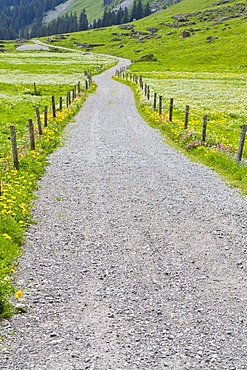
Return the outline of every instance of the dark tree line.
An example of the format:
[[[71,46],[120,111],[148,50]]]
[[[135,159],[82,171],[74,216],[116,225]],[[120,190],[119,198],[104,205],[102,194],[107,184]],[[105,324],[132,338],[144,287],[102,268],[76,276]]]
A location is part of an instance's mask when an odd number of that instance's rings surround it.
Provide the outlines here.
[[[68,33],[85,30],[89,28],[95,28],[104,27],[126,23],[135,19],[139,19],[149,15],[151,10],[148,2],[144,6],[140,0],[134,0],[132,8],[129,11],[126,7],[122,10],[121,6],[118,10],[110,10],[106,7],[102,18],[94,20],[92,25],[89,26],[85,9],[81,12],[79,16],[75,13],[71,13],[60,17],[47,24],[43,24],[43,17],[47,11],[53,9],[65,0],[24,0],[0,0],[0,39],[6,39],[29,38],[45,36],[56,34]],[[105,6],[111,4],[112,0],[103,0]]]
[[[87,18],[85,8],[78,18],[76,13],[59,17],[55,20],[44,26],[41,21],[35,22],[29,35],[24,35],[28,38],[47,36],[57,34],[67,33],[85,30],[89,28],[97,28],[104,27],[126,23],[131,21],[135,19],[139,19],[149,15],[151,11],[149,3],[147,3],[143,6],[141,0],[134,0],[133,6],[130,11],[126,7],[123,9],[120,7],[117,11],[105,9],[103,17],[96,20],[89,26]]]
[[[94,19],[92,27],[95,28],[106,27],[108,26],[121,24],[129,22],[134,20],[135,19],[137,20],[147,16],[151,14],[151,9],[149,3],[146,3],[143,7],[141,0],[134,0],[132,7],[129,11],[126,7],[123,9],[120,7],[117,11],[113,10],[109,10],[105,9],[103,17],[95,20]]]
[[[40,22],[35,23],[33,26],[29,36],[30,38],[37,37],[47,36],[57,34],[67,33],[81,31],[88,29],[88,21],[85,9],[83,9],[78,18],[76,13],[72,14],[72,13],[66,15],[62,17],[59,17],[51,22],[45,25]]]
[[[24,37],[26,27],[36,21],[37,23],[42,21],[45,13],[49,10],[53,9],[65,0],[24,0],[0,0],[0,39],[15,39],[19,37]]]

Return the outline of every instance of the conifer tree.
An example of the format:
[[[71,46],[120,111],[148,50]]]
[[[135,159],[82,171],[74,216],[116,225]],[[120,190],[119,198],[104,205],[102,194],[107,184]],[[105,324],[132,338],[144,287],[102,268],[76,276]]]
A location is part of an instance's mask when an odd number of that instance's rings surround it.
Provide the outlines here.
[[[79,23],[78,28],[79,31],[86,30],[88,29],[88,21],[85,9],[84,8],[80,15],[79,19]]]
[[[137,6],[137,2],[138,1],[134,0],[131,10],[130,17],[130,21],[134,21],[132,20],[136,19],[136,12]]]
[[[138,19],[136,20],[143,18],[144,14],[143,7],[141,0],[138,0],[136,6],[136,10],[135,19]]]
[[[150,3],[149,5],[148,1],[145,5],[144,10],[144,17],[149,16],[151,13]]]

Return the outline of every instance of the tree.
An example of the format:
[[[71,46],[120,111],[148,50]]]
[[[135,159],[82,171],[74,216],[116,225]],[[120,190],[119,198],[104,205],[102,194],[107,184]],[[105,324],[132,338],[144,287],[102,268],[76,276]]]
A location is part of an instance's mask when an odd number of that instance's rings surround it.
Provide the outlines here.
[[[136,5],[136,12],[135,19],[138,19],[136,20],[143,18],[144,14],[143,7],[141,0],[138,0],[137,4]]]
[[[123,9],[120,7],[122,6],[120,6],[117,12],[116,20],[116,24],[120,24],[122,23],[122,19],[124,15]]]
[[[144,10],[144,17],[149,16],[151,13],[150,3],[149,5],[148,1],[145,5]]]
[[[132,20],[136,19],[136,12],[137,4],[136,0],[134,0],[131,10],[130,17],[130,21],[134,21]]]
[[[79,23],[78,28],[79,31],[86,30],[88,29],[88,21],[85,9],[84,8],[80,15],[79,19]]]
[[[128,23],[129,21],[129,12],[127,7],[125,7],[121,21],[122,25],[124,23]]]

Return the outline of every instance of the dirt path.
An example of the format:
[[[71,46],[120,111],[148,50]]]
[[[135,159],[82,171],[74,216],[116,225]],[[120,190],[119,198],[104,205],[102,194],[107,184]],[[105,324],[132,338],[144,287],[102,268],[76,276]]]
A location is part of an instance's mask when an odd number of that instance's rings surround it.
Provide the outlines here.
[[[227,186],[209,169],[190,161],[165,144],[159,133],[147,126],[138,115],[130,88],[111,79],[114,69],[94,78],[98,85],[97,92],[89,97],[74,122],[69,125],[65,145],[53,154],[46,174],[42,180],[34,212],[37,223],[28,231],[25,253],[21,259],[18,287],[24,291],[24,299],[28,307],[27,311],[4,323],[1,329],[3,340],[0,344],[0,369],[15,370],[33,369],[98,370],[190,370],[194,369],[245,370],[247,365],[246,319],[247,295],[246,283],[247,207],[246,200]]]

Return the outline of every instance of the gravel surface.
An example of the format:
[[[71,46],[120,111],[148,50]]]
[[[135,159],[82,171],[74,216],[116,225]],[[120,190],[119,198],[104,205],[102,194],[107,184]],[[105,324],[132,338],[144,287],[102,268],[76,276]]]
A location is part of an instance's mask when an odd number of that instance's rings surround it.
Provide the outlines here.
[[[89,97],[73,123],[69,124],[64,146],[51,155],[47,172],[41,181],[34,212],[37,223],[28,230],[24,254],[21,259],[17,287],[24,291],[24,312],[3,323],[1,330],[3,340],[0,345],[0,369],[17,370],[36,369],[63,370],[138,370],[247,369],[246,286],[247,226],[247,202],[238,192],[231,189],[210,169],[195,163],[165,144],[159,133],[143,122],[136,110],[130,88],[110,79],[113,69],[95,78],[98,87],[97,92]],[[119,65],[124,65],[127,61],[121,60]]]

